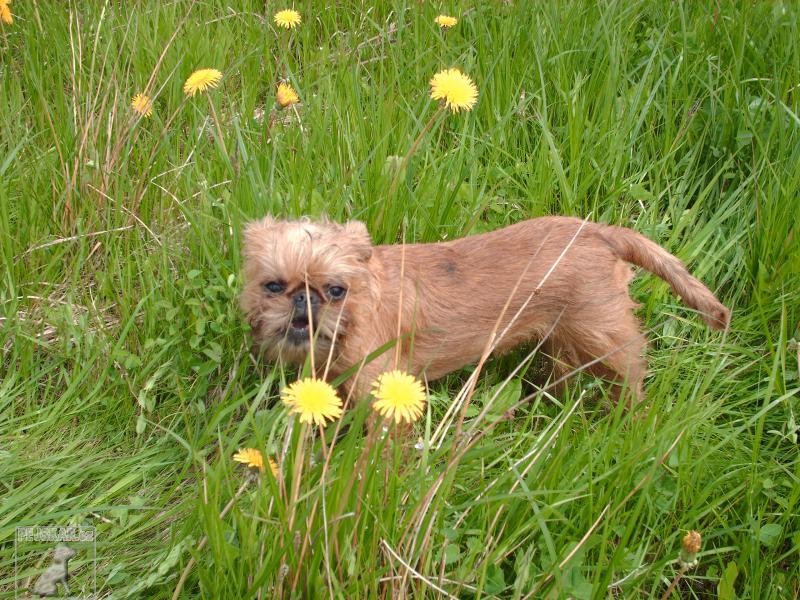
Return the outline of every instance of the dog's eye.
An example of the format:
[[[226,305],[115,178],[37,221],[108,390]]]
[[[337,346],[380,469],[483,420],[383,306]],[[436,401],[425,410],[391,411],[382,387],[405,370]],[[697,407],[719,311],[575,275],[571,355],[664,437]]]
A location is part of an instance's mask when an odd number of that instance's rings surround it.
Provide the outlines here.
[[[346,293],[346,288],[339,286],[330,286],[327,291],[330,298],[333,299],[340,299],[344,297]]]
[[[275,294],[279,294],[285,290],[285,284],[275,281],[269,281],[271,282],[264,283],[263,287],[268,291]]]

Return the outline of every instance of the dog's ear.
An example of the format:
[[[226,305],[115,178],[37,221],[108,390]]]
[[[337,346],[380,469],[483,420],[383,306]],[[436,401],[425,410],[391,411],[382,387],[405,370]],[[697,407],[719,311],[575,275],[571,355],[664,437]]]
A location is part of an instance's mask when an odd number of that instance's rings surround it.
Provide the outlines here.
[[[359,221],[349,221],[343,225],[344,233],[348,243],[360,260],[367,262],[372,254],[372,244],[370,236],[365,224]]]

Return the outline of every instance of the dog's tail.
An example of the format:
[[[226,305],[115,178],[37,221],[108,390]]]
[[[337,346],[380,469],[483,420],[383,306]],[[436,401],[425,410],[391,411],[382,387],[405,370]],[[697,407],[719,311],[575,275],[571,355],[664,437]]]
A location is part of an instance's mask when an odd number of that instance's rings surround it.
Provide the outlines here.
[[[681,261],[660,246],[644,236],[630,229],[614,226],[601,226],[597,229],[599,234],[621,259],[639,266],[653,273],[666,281],[686,305],[699,311],[704,321],[713,329],[726,329],[729,323],[730,312],[703,283],[691,275]]]

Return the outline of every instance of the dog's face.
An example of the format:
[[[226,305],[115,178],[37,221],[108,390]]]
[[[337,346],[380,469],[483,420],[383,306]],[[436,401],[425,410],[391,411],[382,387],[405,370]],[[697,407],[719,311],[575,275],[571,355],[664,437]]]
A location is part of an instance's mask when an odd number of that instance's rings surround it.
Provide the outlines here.
[[[267,217],[248,225],[245,231],[244,260],[245,285],[241,299],[241,305],[253,329],[254,336],[268,357],[298,364],[303,362],[313,346],[317,365],[324,364],[333,343],[346,335],[353,308],[369,294],[370,276],[367,264],[372,253],[371,240],[363,223],[352,221],[342,225],[330,222],[280,221]]]

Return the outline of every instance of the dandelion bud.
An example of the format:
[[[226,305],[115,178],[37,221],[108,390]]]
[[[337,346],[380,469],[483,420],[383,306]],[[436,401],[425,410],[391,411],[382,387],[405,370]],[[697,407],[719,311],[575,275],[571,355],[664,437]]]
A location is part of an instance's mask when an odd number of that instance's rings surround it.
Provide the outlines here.
[[[681,563],[686,567],[691,567],[697,564],[697,554],[700,550],[702,541],[701,535],[698,531],[691,530],[683,537],[682,544],[682,549],[680,559]]]

